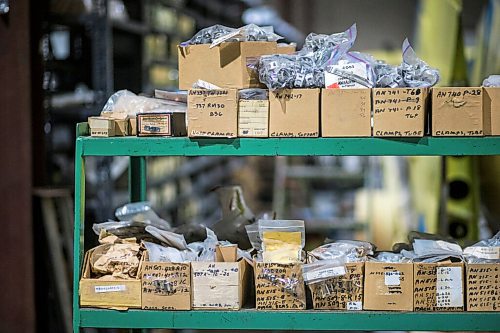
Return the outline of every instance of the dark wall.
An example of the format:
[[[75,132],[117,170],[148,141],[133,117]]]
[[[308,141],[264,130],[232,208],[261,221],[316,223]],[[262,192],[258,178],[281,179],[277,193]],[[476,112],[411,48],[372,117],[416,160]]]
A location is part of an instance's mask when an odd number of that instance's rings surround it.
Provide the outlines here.
[[[0,132],[0,208],[1,224],[0,259],[2,270],[0,277],[1,294],[0,311],[0,332],[18,332],[29,333],[34,332],[35,315],[33,279],[31,185],[31,109],[30,86],[30,47],[29,18],[29,1],[10,1],[10,13],[0,16],[0,124],[2,124]]]

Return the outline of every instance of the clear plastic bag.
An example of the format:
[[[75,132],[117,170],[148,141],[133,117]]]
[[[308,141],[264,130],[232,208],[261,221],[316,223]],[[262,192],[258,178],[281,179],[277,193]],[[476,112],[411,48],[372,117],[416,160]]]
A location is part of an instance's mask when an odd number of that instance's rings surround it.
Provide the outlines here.
[[[482,84],[485,87],[500,87],[500,75],[491,75],[484,79],[484,80]]]
[[[246,100],[267,100],[268,98],[268,91],[267,89],[255,88],[247,88],[249,89],[245,89],[239,90],[239,99]]]
[[[116,209],[115,214],[118,220],[123,221],[128,221],[143,222],[164,230],[170,230],[171,226],[168,222],[160,218],[154,211],[148,201],[141,202],[130,203]]]
[[[500,232],[499,232],[490,239],[482,240],[475,244],[464,249],[464,254],[465,258],[468,263],[500,263]]]
[[[300,262],[302,257],[302,249],[305,244],[305,230],[304,221],[296,220],[258,220],[259,235],[262,241],[262,247],[263,261],[266,262],[283,263]]]
[[[401,254],[399,253],[385,252],[379,252],[375,257],[371,258],[370,257],[370,261],[380,262],[395,263],[412,263],[411,259],[405,257]]]
[[[217,24],[203,29],[198,32],[189,40],[180,44],[180,46],[194,45],[199,44],[211,44],[214,40],[233,32],[238,29],[228,27],[221,25]]]
[[[418,58],[415,52],[407,39],[405,39],[402,46],[403,56],[403,61],[399,68],[399,72],[402,77],[406,87],[431,87],[438,83],[439,79],[440,79],[439,70],[431,67],[424,61]]]
[[[358,52],[347,52],[337,63],[326,66],[325,71],[325,87],[328,88],[372,88],[374,85],[375,77],[373,65],[375,61],[371,55]]]
[[[206,261],[211,262],[215,261],[215,253],[216,245],[218,244],[218,240],[216,235],[213,231],[208,228],[206,228],[207,237],[203,243],[203,247],[201,252],[198,258],[198,261]]]
[[[254,224],[246,225],[245,227],[251,246],[257,251],[261,251],[262,249],[262,241],[259,234],[259,230],[258,223],[252,223]]]
[[[369,255],[373,255],[373,246],[371,243],[360,241],[340,240],[335,242],[323,245],[313,250],[308,252],[309,262],[327,260],[343,260],[346,262],[357,262],[366,261]]]
[[[149,242],[142,242],[142,243],[148,252],[149,260],[151,262],[161,262],[180,263],[189,262],[197,259],[196,253],[189,250],[182,251],[172,247],[167,247],[157,244]]]
[[[404,87],[404,83],[402,78],[398,71],[398,67],[386,63],[383,61],[379,60],[374,63],[375,81],[375,87],[380,88],[391,88]]]
[[[144,229],[158,240],[164,244],[170,247],[180,250],[184,250],[189,249],[183,235],[168,231],[159,229],[159,228],[152,226],[148,226]]]
[[[163,112],[185,112],[187,108],[187,104],[185,103],[141,96],[138,96],[127,90],[120,90],[111,95],[102,110],[101,115],[107,117],[119,119],[129,117],[133,117],[140,113]]]
[[[347,258],[344,256],[340,256],[335,259],[325,260],[316,261],[312,263],[304,264],[302,267],[303,274],[303,278],[306,284],[312,284],[330,279],[334,277],[346,275],[345,263],[347,262]]]

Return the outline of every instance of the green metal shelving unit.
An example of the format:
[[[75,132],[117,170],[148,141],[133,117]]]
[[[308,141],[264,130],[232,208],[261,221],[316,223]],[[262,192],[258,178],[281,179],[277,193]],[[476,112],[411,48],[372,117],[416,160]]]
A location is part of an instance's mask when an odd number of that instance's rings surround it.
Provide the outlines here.
[[[330,138],[208,139],[192,140],[188,138],[142,138],[134,137],[96,138],[88,137],[88,123],[79,123],[77,127],[75,162],[75,202],[73,308],[73,318],[74,332],[79,332],[81,327],[124,328],[220,329],[316,330],[352,330],[471,331],[500,331],[500,312],[457,312],[443,313],[364,311],[359,312],[329,311],[284,311],[266,312],[249,309],[238,311],[160,311],[134,310],[122,311],[79,308],[79,280],[83,256],[85,197],[85,156],[130,156],[129,181],[130,199],[134,201],[146,199],[146,169],[145,156],[250,156],[349,155],[393,155],[406,156],[431,155],[435,156],[452,155],[500,155],[500,137],[454,138],[444,138],[426,137],[418,139],[398,138]]]

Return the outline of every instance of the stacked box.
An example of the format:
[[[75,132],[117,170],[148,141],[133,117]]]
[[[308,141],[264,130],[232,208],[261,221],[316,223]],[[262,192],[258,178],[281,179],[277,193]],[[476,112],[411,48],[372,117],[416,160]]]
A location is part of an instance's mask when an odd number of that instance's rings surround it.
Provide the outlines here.
[[[495,264],[466,264],[466,291],[467,311],[500,311],[500,264]]]
[[[496,136],[500,135],[500,87],[484,87],[483,90],[484,130],[484,135],[491,135]]]

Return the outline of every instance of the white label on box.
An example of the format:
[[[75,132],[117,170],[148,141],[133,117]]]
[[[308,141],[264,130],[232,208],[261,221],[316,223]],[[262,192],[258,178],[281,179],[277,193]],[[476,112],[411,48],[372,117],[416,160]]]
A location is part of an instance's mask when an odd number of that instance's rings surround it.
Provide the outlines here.
[[[441,307],[463,307],[463,294],[462,271],[462,267],[437,267],[436,296],[436,306]]]
[[[401,275],[399,271],[395,271],[391,272],[385,272],[385,280],[384,282],[386,286],[396,286],[400,285],[400,275]]]
[[[362,309],[362,302],[360,301],[349,301],[351,302],[347,302],[346,309],[349,311],[361,311]]]
[[[209,48],[212,48],[224,42],[225,41],[241,34],[241,29],[238,29],[230,33],[224,35],[220,37],[213,40]]]
[[[109,286],[95,286],[95,293],[118,292],[121,292],[126,290],[126,286],[124,285],[111,285]]]
[[[328,278],[339,276],[342,276],[346,274],[346,270],[344,266],[340,266],[338,267],[333,267],[322,269],[311,271],[304,274],[304,280],[306,281],[310,281],[319,279]]]
[[[494,260],[496,259],[500,259],[500,247],[478,247],[472,246],[474,247],[468,247],[464,249],[464,254],[467,255],[474,256],[478,258]]]
[[[345,61],[339,61],[338,64],[328,66],[328,71],[325,71],[325,88],[347,88],[351,89],[364,88],[370,88],[350,78],[341,75],[341,73],[348,73],[360,78],[361,80],[368,81],[368,74],[367,65],[361,62],[355,63],[348,63]]]

